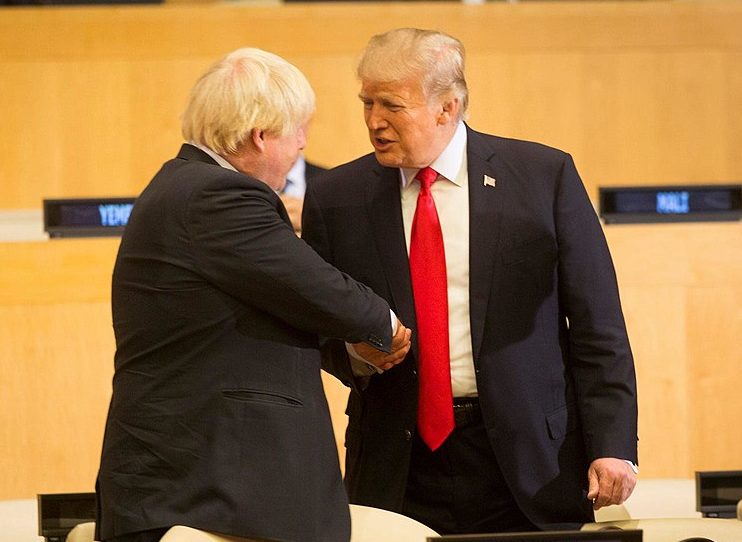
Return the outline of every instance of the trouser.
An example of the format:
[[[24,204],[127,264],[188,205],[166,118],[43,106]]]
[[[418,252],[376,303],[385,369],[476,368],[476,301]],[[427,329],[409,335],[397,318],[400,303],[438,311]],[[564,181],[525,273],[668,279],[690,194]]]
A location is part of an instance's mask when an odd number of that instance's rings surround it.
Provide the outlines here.
[[[455,408],[455,413],[466,415],[456,417],[456,428],[444,443],[433,453],[418,436],[414,437],[406,492],[403,507],[403,514],[419,521],[441,534],[459,534],[530,531],[539,530],[523,514],[514,499],[503,476],[487,436],[478,403],[474,401],[463,401],[467,409]]]

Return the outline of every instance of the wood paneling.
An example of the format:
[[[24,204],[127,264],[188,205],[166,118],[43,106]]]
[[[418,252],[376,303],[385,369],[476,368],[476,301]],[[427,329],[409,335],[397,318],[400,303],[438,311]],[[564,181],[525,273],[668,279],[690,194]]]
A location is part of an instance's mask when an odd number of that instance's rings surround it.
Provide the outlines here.
[[[369,152],[354,73],[356,57],[371,34],[393,27],[411,25],[443,29],[461,38],[467,47],[471,126],[484,131],[543,142],[572,152],[592,196],[600,185],[735,182],[742,178],[742,3],[708,2],[541,3],[466,5],[451,3],[325,4],[254,6],[236,4],[44,8],[4,8],[0,14],[0,146],[0,209],[38,208],[43,197],[136,195],[180,143],[178,117],[192,83],[205,67],[230,49],[248,45],[275,51],[301,67],[315,87],[318,101],[307,156],[327,166]],[[689,477],[696,469],[738,469],[742,438],[742,348],[742,225],[736,224],[607,226],[636,360],[640,395],[640,457],[642,477]],[[30,497],[39,492],[92,490],[112,375],[113,340],[109,303],[110,276],[118,242],[114,238],[0,244],[0,491],[0,499]],[[343,439],[345,390],[330,378],[325,379],[339,444]]]
[[[234,4],[5,9],[0,20],[0,79],[2,87],[0,144],[6,151],[0,167],[4,188],[0,193],[0,208],[38,207],[40,198],[71,195],[136,195],[165,158],[174,154],[180,141],[178,117],[190,86],[207,65],[229,50],[248,45],[275,51],[300,66],[317,89],[318,105],[307,154],[322,164],[335,165],[369,151],[358,100],[353,64],[369,36],[394,26],[413,25],[443,29],[461,38],[467,47],[472,126],[488,132],[540,141],[572,152],[593,195],[597,185],[727,181],[739,176],[742,160],[738,143],[742,134],[742,93],[742,6],[737,2],[542,3],[466,5],[444,3],[254,6]]]
[[[624,309],[636,363],[639,388],[640,423],[640,459],[642,475],[653,477],[691,477],[695,470],[735,470],[741,468],[742,432],[742,349],[739,342],[742,329],[742,223],[706,224],[617,225],[605,227],[618,275]]]
[[[105,416],[110,397],[114,346],[110,312],[110,276],[117,246],[117,239],[22,243],[0,243],[0,416],[0,499],[33,497],[38,492],[92,491],[99,459]]]

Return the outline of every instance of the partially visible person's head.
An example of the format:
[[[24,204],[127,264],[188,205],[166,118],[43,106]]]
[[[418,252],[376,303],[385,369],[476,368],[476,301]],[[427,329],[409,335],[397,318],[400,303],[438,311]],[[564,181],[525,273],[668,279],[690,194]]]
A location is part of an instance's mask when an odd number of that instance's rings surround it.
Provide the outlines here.
[[[193,87],[182,120],[182,132],[185,139],[205,146],[228,159],[242,154],[247,146],[252,145],[256,137],[272,144],[268,151],[248,173],[279,189],[274,184],[285,177],[306,141],[306,128],[315,108],[315,95],[307,79],[297,68],[277,55],[255,48],[241,48],[229,54],[209,68]]]
[[[457,123],[464,118],[468,102],[468,91],[464,75],[465,53],[461,41],[441,32],[409,28],[401,28],[372,37],[367,46],[358,65],[357,73],[362,85],[360,97],[364,105],[366,122],[377,159],[384,165],[394,167],[424,167],[438,156],[450,139]]]

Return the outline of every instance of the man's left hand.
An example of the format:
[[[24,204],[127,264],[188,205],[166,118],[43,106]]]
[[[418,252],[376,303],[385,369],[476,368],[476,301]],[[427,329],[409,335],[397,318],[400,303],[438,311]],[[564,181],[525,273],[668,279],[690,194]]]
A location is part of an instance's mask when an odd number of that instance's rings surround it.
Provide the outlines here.
[[[597,510],[604,506],[622,504],[631,494],[637,482],[637,477],[629,464],[624,459],[610,458],[598,458],[591,463],[588,472],[588,479],[589,485],[587,498],[593,500],[593,509]]]

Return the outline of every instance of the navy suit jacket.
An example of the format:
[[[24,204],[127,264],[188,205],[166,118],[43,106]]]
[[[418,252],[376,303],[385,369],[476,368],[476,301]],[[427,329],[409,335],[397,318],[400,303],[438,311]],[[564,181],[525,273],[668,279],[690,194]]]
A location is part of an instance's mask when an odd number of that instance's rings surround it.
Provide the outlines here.
[[[309,183],[313,179],[327,170],[326,168],[305,160],[305,180]]]
[[[591,504],[586,498],[588,464],[597,457],[614,457],[637,461],[637,410],[634,365],[622,315],[613,266],[600,224],[569,154],[542,145],[487,135],[466,128],[470,211],[470,318],[473,353],[481,408],[491,445],[516,500],[532,522],[543,527],[570,527],[593,519]],[[402,219],[399,170],[381,166],[372,154],[331,170],[311,183],[305,197],[303,237],[330,262],[387,299],[397,315],[414,331],[416,323]],[[324,366],[352,388],[348,406],[346,480],[351,502],[401,511],[417,410],[416,341],[405,362],[362,385],[353,376],[341,344],[330,350]],[[484,184],[484,175],[496,179],[495,186]]]
[[[320,376],[319,335],[351,341],[366,341],[388,351],[391,345],[389,305],[365,287],[330,266],[295,235],[279,197],[263,182],[218,166],[205,152],[185,144],[176,158],[167,162],[138,198],[124,233],[113,274],[112,303],[116,347],[113,393],[107,421],[97,487],[99,504],[97,541],[138,531],[180,525],[237,536],[300,542],[348,542],[351,522],[328,408]]]

